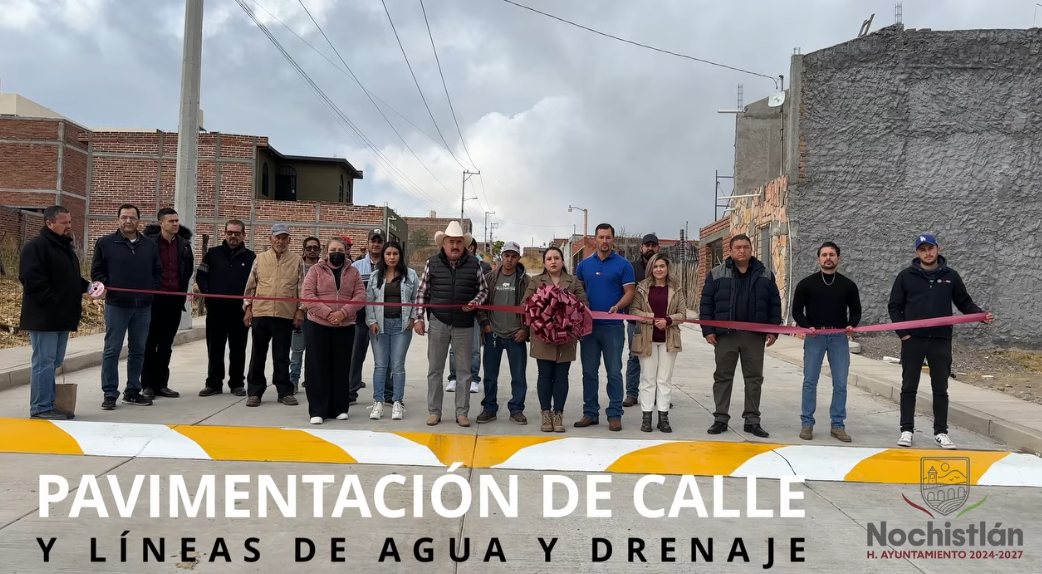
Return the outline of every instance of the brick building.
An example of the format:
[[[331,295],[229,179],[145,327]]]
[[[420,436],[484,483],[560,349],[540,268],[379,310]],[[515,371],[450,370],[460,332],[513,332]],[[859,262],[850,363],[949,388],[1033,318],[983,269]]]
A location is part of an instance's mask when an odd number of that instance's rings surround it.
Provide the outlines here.
[[[174,206],[178,133],[155,130],[124,130],[90,129],[15,94],[0,94],[0,207],[0,237],[14,237],[18,247],[39,231],[39,214],[49,205],[62,204],[72,212],[77,247],[88,261],[97,237],[115,230],[118,205],[132,203],[141,210],[142,226],[152,223],[160,207]],[[408,240],[408,224],[392,208],[353,205],[355,181],[364,176],[345,159],[286,155],[273,148],[266,137],[200,132],[196,222],[194,229],[196,257],[201,257],[204,239],[211,246],[221,241],[219,233],[228,219],[239,219],[247,223],[247,245],[262,250],[268,244],[267,233],[275,222],[289,223],[296,246],[307,236],[317,236],[324,242],[335,235],[351,237],[354,257],[363,252],[368,230],[377,226],[386,230],[389,236],[403,242]]]

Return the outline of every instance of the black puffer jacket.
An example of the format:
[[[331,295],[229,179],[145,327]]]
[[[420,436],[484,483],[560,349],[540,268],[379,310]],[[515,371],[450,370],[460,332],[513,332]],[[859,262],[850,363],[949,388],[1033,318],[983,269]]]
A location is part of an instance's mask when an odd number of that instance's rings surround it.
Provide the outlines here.
[[[91,279],[102,283],[107,287],[141,290],[158,290],[162,284],[162,266],[156,242],[143,236],[133,243],[118,230],[111,234],[102,236],[96,241],[91,268]],[[106,304],[118,307],[146,307],[151,305],[154,295],[148,294],[119,292],[109,290],[105,296]]]
[[[180,255],[179,278],[179,291],[186,292],[191,281],[195,266],[194,261],[194,256],[192,248],[192,240],[193,234],[190,229],[182,225],[180,226],[176,237],[178,252]],[[158,249],[158,244],[161,233],[161,227],[157,224],[149,224],[144,230],[143,235],[148,238],[156,244]]]
[[[952,303],[965,315],[984,312],[971,298],[959,274],[947,265],[946,259],[939,255],[937,268],[932,271],[924,270],[919,259],[915,258],[909,267],[902,270],[895,280],[890,297],[888,307],[891,320],[896,322],[953,316]],[[952,325],[908,330],[895,331],[899,337],[908,336],[951,339],[953,331]]]
[[[22,304],[19,329],[30,331],[65,332],[77,330],[82,317],[82,300],[89,283],[81,274],[79,260],[72,248],[72,238],[60,236],[44,226],[39,235],[28,242],[20,253],[19,280],[23,286]]]
[[[731,321],[736,320],[734,310],[738,290],[733,287],[733,279],[735,272],[735,263],[729,256],[725,262],[717,266],[707,275],[701,296],[699,315],[700,320]],[[748,312],[749,322],[776,325],[782,324],[780,293],[773,273],[754,257],[750,260],[747,273],[751,282],[749,289],[749,307]],[[702,326],[703,336],[733,332],[735,330],[706,326]]]

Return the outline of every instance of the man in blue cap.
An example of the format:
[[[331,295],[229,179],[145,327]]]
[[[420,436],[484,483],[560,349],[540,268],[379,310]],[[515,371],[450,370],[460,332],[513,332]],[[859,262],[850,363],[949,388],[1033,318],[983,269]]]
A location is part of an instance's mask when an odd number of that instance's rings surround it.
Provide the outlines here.
[[[946,317],[952,316],[952,304],[964,314],[984,313],[982,309],[974,303],[958,273],[947,265],[946,259],[940,255],[940,246],[932,234],[922,234],[917,237],[915,244],[917,256],[910,265],[899,273],[893,286],[888,305],[891,321],[897,322]],[[952,366],[952,326],[896,330],[901,341],[902,386],[900,408],[900,424],[901,436],[897,445],[904,447],[912,446],[916,398],[924,359],[929,365],[933,399],[935,443],[946,450],[957,448],[948,436],[948,381]],[[989,312],[983,322],[991,324],[994,320],[994,316]]]

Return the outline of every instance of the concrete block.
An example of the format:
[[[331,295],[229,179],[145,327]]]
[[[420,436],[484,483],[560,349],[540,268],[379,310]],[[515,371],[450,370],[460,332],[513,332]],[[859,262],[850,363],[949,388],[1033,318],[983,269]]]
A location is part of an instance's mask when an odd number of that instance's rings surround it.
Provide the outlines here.
[[[991,436],[992,417],[986,413],[951,401],[949,405],[948,421],[950,425],[962,427],[966,429],[985,436]]]
[[[861,346],[858,342],[851,341],[849,344],[850,352],[854,354],[860,354],[861,352]]]

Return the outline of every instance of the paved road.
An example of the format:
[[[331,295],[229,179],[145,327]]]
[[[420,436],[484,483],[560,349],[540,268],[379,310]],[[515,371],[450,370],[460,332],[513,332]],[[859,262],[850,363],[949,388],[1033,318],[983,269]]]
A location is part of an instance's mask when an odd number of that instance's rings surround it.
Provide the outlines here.
[[[1042,539],[1042,489],[978,484],[1035,484],[1042,471],[1038,458],[1012,453],[1002,444],[954,427],[951,435],[965,451],[940,451],[919,434],[916,450],[896,450],[897,405],[851,387],[847,427],[855,442],[844,445],[830,438],[824,426],[810,444],[798,439],[800,369],[769,357],[762,403],[769,440],[741,433],[739,384],[732,400],[735,424],[730,432],[716,437],[704,433],[712,421],[712,351],[693,330],[684,332],[685,349],[677,363],[672,435],[640,432],[636,407],[627,409],[622,432],[610,433],[605,425],[578,430],[570,425],[581,416],[580,368],[574,364],[564,434],[539,433],[534,364],[529,363],[528,426],[517,426],[506,419],[462,429],[448,420],[434,428],[425,426],[425,338],[415,338],[407,366],[406,420],[369,421],[366,400],[351,408],[352,419],[310,427],[305,408],[276,404],[271,388],[262,407],[251,409],[233,395],[196,397],[205,377],[205,343],[197,342],[174,349],[175,383],[183,398],[158,400],[153,407],[100,411],[99,368],[72,373],[66,379],[79,385],[78,419],[59,425],[26,419],[28,388],[20,387],[0,393],[0,472],[0,572],[166,572],[349,571],[384,572],[400,566],[391,558],[379,561],[386,539],[392,538],[406,568],[435,572],[551,572],[566,569],[624,572],[763,571],[769,538],[774,540],[773,572],[1041,572],[1042,564],[1035,542]],[[925,529],[932,522],[934,528],[994,527],[1020,529],[1022,546],[986,547],[996,554],[974,555],[981,547],[947,547],[967,552],[965,558],[936,556],[937,547],[914,546],[899,539],[902,531]],[[969,457],[971,486],[960,508],[945,516],[929,507],[920,489],[921,459]],[[459,517],[441,517],[430,501],[432,485],[455,460],[466,464],[452,473],[470,479],[472,510]],[[181,475],[191,498],[205,476],[214,476],[215,517],[169,517],[170,475]],[[561,518],[544,518],[544,475],[571,477],[578,495],[573,513]],[[114,476],[126,497],[137,475],[160,476],[158,517],[150,518],[151,487],[145,479],[132,517],[121,518],[108,480]],[[258,475],[268,475],[285,495],[290,475],[296,477],[296,518],[284,518],[276,501],[266,499],[267,517],[258,517]],[[517,517],[506,516],[492,495],[488,514],[481,516],[481,476],[490,477],[506,493],[511,475],[517,479]],[[111,517],[102,518],[90,507],[69,518],[79,493],[82,475],[98,475],[99,494]],[[71,492],[40,517],[40,474],[66,477]],[[685,473],[692,473],[708,517],[692,506],[668,516]],[[250,511],[250,518],[226,517],[225,476],[254,477],[238,489],[250,495],[233,506]],[[789,502],[803,517],[780,517],[782,478],[798,472],[811,479],[787,487],[803,497]],[[644,507],[665,510],[665,517],[642,516],[635,507],[634,489],[648,473],[662,473],[664,484],[644,484]],[[342,489],[345,475],[356,476],[372,517],[347,504],[334,519],[340,498],[355,499],[356,493]],[[611,482],[596,487],[611,498],[592,502],[612,516],[588,516],[588,478],[601,475]],[[773,510],[773,518],[747,517],[747,475],[759,475],[756,508]],[[165,538],[164,563],[142,562],[144,538]],[[321,487],[321,518],[314,518],[315,488],[303,475],[330,475],[334,483]],[[449,556],[450,539],[470,538],[470,559],[456,563]],[[315,557],[302,565],[293,561],[296,538],[312,539]],[[593,539],[612,542],[611,559],[593,562]],[[892,545],[869,547],[869,535],[885,522]],[[379,479],[404,474],[406,485],[389,484],[383,497],[375,496]],[[203,562],[179,564],[184,537]],[[711,567],[700,552],[692,563],[692,537],[713,550]],[[422,516],[416,516],[412,477],[422,476]],[[749,561],[727,559],[737,537],[742,539]],[[447,486],[443,504],[451,510],[461,503],[458,488]],[[404,518],[383,517],[376,503],[379,497],[389,509],[406,509]],[[643,540],[643,562],[627,553],[630,538]],[[792,538],[799,538],[805,562],[790,562]],[[344,564],[330,560],[333,538],[342,541]],[[35,538],[55,539],[47,564]],[[254,536],[260,560],[249,563],[245,541]],[[715,502],[741,513],[737,518],[716,517]],[[214,552],[215,539],[223,537],[231,562]],[[539,541],[557,540],[547,564]],[[827,411],[828,383],[819,392],[819,412]],[[671,547],[675,562],[662,562],[662,539]],[[107,562],[91,562],[91,537]],[[433,562],[419,562],[413,546],[418,540],[420,557],[431,547]],[[497,543],[507,561],[484,555]],[[126,531],[127,561],[120,563],[120,540]],[[564,504],[566,488],[557,486],[555,506]],[[499,385],[501,410],[508,399],[507,385]],[[479,412],[479,395],[472,395],[472,421]],[[958,471],[960,460],[936,461]],[[921,415],[920,427],[929,429],[929,416]],[[446,412],[451,412],[452,394],[446,394]],[[729,475],[715,484],[714,473]],[[371,358],[364,371],[371,381]]]

